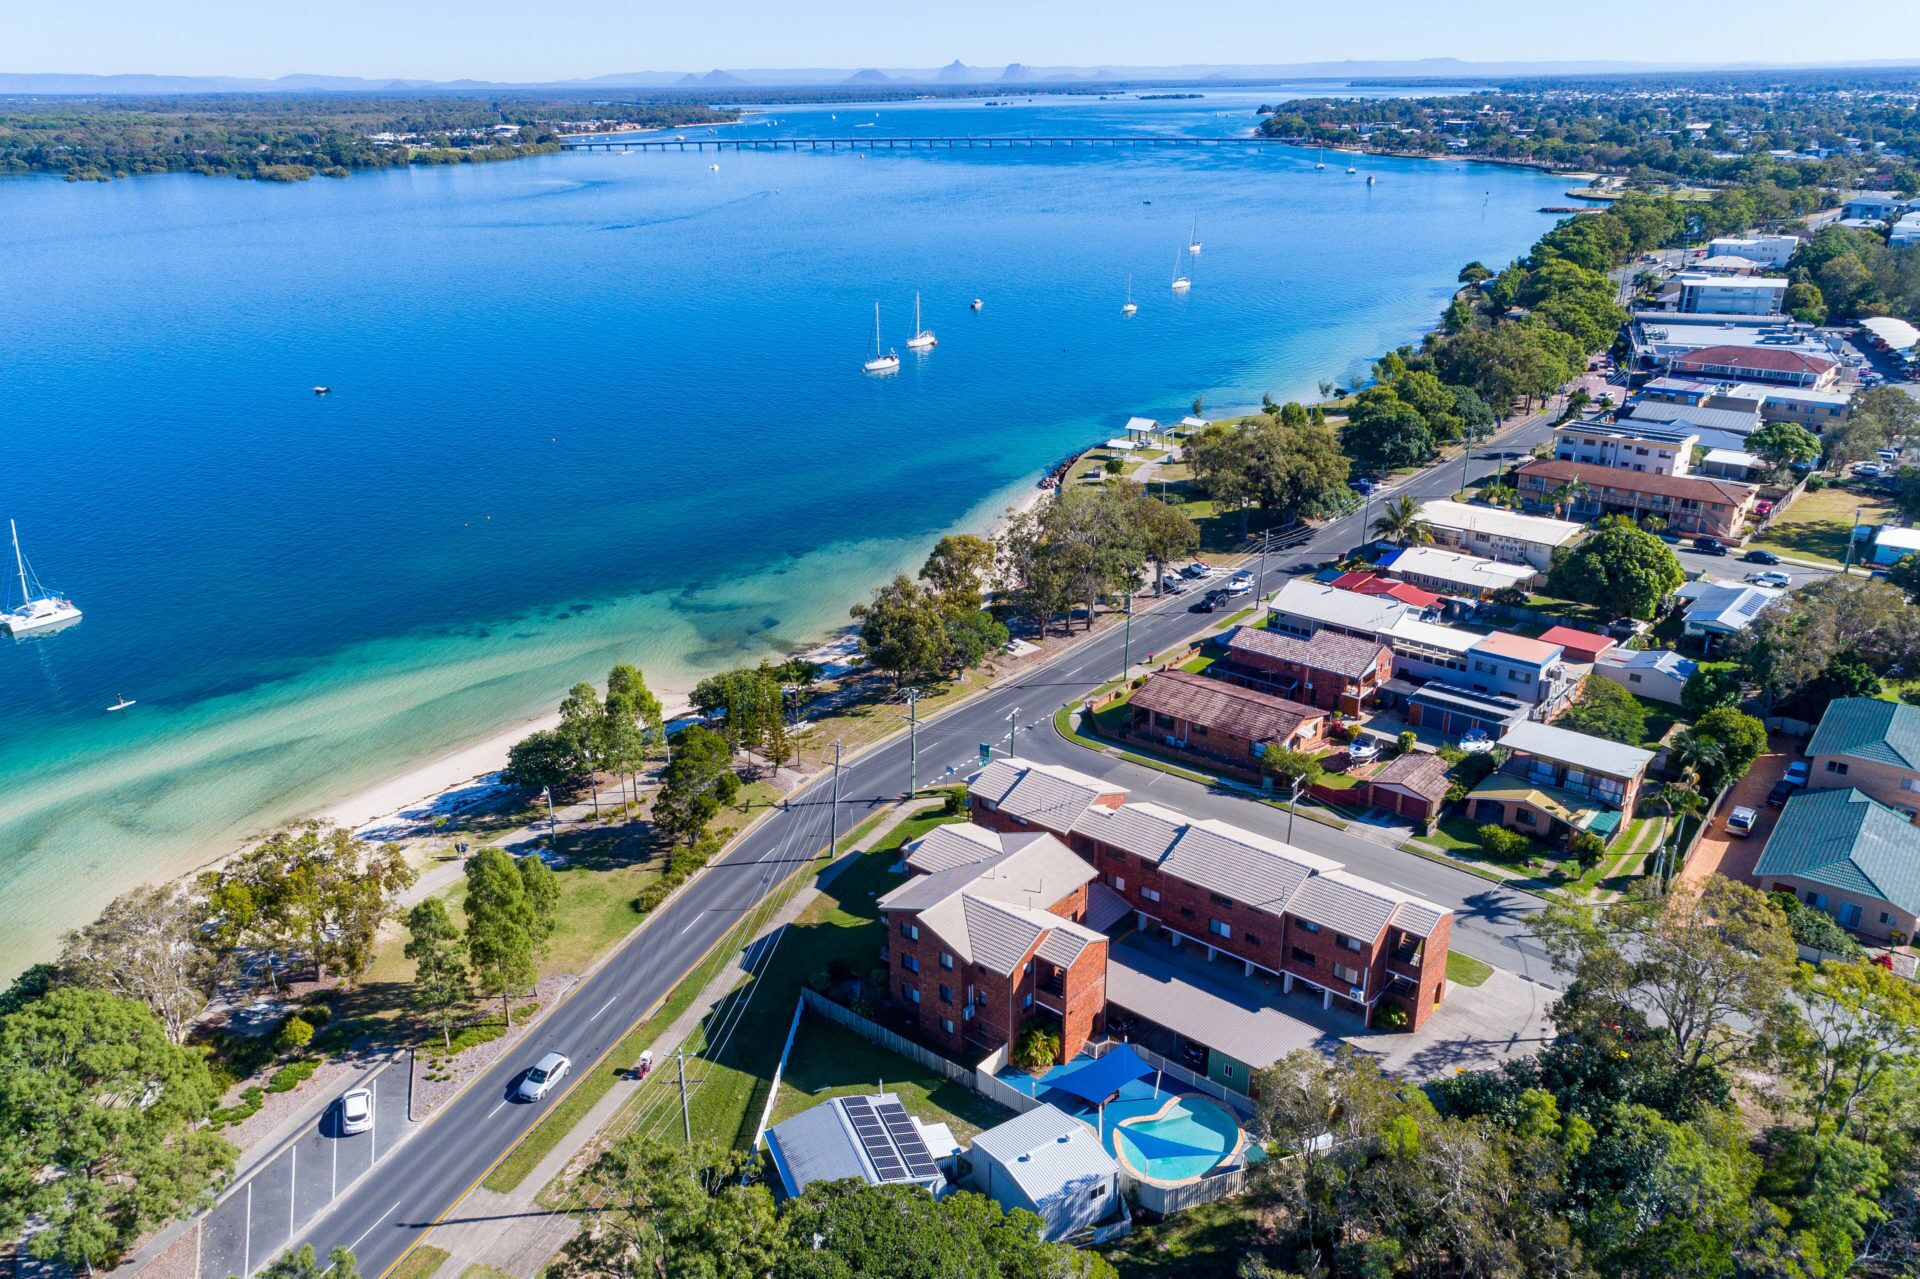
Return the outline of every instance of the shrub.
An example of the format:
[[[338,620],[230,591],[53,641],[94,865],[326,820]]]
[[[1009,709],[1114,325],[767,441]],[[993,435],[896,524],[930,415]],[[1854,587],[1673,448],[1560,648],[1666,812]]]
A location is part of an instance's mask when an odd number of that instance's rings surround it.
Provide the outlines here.
[[[1857,941],[1841,927],[1833,917],[1801,902],[1791,892],[1773,892],[1771,897],[1785,912],[1794,940],[1800,945],[1813,949],[1838,954],[1849,959],[1858,958],[1863,952]]]
[[[1417,734],[1412,730],[1404,730],[1397,736],[1396,743],[1399,753],[1404,754],[1410,753],[1415,750],[1417,742]]]
[[[264,1090],[258,1086],[250,1086],[242,1092],[240,1101],[230,1107],[216,1109],[209,1116],[210,1125],[216,1130],[245,1120],[260,1110],[264,1100]]]
[[[1501,859],[1514,859],[1523,855],[1531,848],[1531,841],[1526,837],[1497,824],[1489,823],[1478,827],[1476,834],[1483,850],[1491,856]]]
[[[1024,1027],[1016,1038],[1013,1055],[1015,1064],[1029,1071],[1042,1071],[1056,1063],[1062,1047],[1060,1034],[1045,1024],[1034,1022]]]
[[[1410,1019],[1405,1009],[1397,1005],[1384,1005],[1379,1008],[1373,1019],[1373,1026],[1380,1029],[1391,1030],[1405,1029]]]
[[[316,1003],[300,1010],[298,1016],[316,1028],[324,1026],[332,1019],[332,1009],[324,1003]]]
[[[295,1052],[308,1046],[314,1035],[314,1026],[298,1014],[286,1019],[280,1027],[275,1039],[276,1047],[283,1052]]]
[[[1589,831],[1576,831],[1569,839],[1569,849],[1583,870],[1590,870],[1598,864],[1605,849],[1605,843],[1599,836]]]
[[[290,1091],[311,1077],[319,1063],[318,1058],[301,1058],[286,1065],[270,1076],[266,1085],[266,1091],[270,1093],[281,1093]]]

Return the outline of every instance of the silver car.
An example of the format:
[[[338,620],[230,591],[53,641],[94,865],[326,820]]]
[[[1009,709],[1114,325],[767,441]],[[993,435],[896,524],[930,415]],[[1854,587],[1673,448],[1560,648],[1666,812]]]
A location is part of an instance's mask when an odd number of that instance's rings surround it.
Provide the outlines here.
[[[363,1088],[356,1088],[345,1093],[338,1099],[341,1135],[355,1135],[366,1131],[373,1125],[372,1092]]]
[[[565,1056],[556,1052],[549,1052],[542,1057],[523,1079],[516,1093],[516,1098],[521,1101],[534,1102],[541,1100],[570,1070],[570,1060]]]

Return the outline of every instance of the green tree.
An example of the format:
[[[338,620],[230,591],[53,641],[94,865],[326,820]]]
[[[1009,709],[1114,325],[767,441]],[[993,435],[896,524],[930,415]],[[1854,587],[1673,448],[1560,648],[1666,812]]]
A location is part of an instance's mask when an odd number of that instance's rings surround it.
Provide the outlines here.
[[[599,817],[597,773],[605,764],[607,716],[591,683],[581,682],[572,687],[560,706],[560,722],[556,731],[569,747],[574,757],[580,761],[591,790],[595,815]]]
[[[850,614],[859,623],[862,654],[872,664],[890,674],[897,686],[935,677],[944,669],[949,657],[950,645],[941,598],[900,574],[891,583],[875,590],[872,601],[855,605]]]
[[[557,874],[538,853],[517,857],[516,862],[528,908],[528,929],[535,956],[544,956],[558,921],[558,911],[561,889]]]
[[[1773,422],[1748,436],[1746,450],[1768,461],[1777,469],[1796,463],[1812,463],[1820,458],[1822,449],[1819,439],[1803,427],[1787,422]]]
[[[1469,263],[1461,269],[1456,280],[1463,285],[1473,285],[1492,277],[1494,273],[1481,262],[1476,260]]]
[[[617,776],[627,778],[629,795],[638,797],[633,775],[646,763],[647,738],[638,712],[629,693],[610,691],[603,705],[603,722],[599,729],[600,754],[605,767]]]
[[[665,770],[662,788],[653,806],[653,822],[663,837],[693,846],[705,832],[707,826],[720,809],[737,792],[739,781],[733,770],[731,750],[723,736],[696,725],[678,734],[673,758]]]
[[[1681,704],[1690,716],[1697,717],[1714,708],[1737,705],[1743,693],[1743,684],[1738,666],[1730,663],[1700,663],[1681,689]]]
[[[135,1240],[166,1221],[201,1206],[234,1165],[238,1151],[202,1124],[220,1095],[202,1052],[171,1042],[161,1022],[144,1002],[94,990],[63,986],[0,1019],[0,1237],[17,1239],[30,1221],[39,1225],[25,1245],[29,1255],[77,1270],[115,1267]]]
[[[524,792],[547,790],[557,793],[573,789],[583,778],[586,767],[569,738],[556,730],[535,730],[509,748],[508,762],[500,777],[504,782]]]
[[[1789,316],[1802,323],[1817,325],[1825,323],[1828,313],[1824,297],[1818,285],[1810,281],[1800,281],[1789,285],[1784,298],[1783,308]]]
[[[1595,531],[1556,562],[1549,577],[1556,595],[1594,603],[1608,612],[1643,618],[1651,617],[1662,600],[1677,590],[1686,578],[1675,554],[1663,541],[1622,517],[1604,517]]]
[[[1590,677],[1585,682],[1577,699],[1559,721],[1563,727],[1635,746],[1640,745],[1646,738],[1647,708],[1619,684],[1604,678]]]
[[[441,1030],[446,1048],[451,1049],[451,1027],[466,1014],[471,996],[471,984],[462,951],[461,937],[440,897],[429,897],[416,904],[407,915],[408,938],[403,954],[416,965],[411,990],[413,1002],[421,1016]]]
[[[992,541],[972,534],[949,534],[940,539],[921,568],[919,578],[933,590],[946,610],[953,612],[976,612],[982,608],[984,584],[994,565],[997,549]]]
[[[593,1162],[577,1182],[581,1195],[600,1205],[549,1268],[557,1279],[681,1279],[766,1279],[790,1247],[766,1186],[746,1183],[747,1154],[710,1144],[682,1145],[632,1134],[620,1139]]]
[[[642,761],[666,741],[663,707],[657,696],[652,693],[637,667],[622,663],[610,668],[607,685],[609,702],[616,697],[624,697],[640,730],[643,740]]]
[[[1695,769],[1710,792],[1743,775],[1767,748],[1766,730],[1761,721],[1733,707],[1723,706],[1710,709],[1699,716],[1693,726],[1682,731],[1675,740],[1675,750],[1680,759]]]
[[[1262,775],[1280,788],[1292,793],[1296,787],[1303,790],[1322,779],[1326,770],[1317,756],[1309,752],[1291,750],[1270,746],[1261,757]]]
[[[1799,1086],[1804,1105],[1820,1128],[1830,1127],[1845,1136],[1867,1140],[1910,1103],[1914,1087],[1920,1083],[1920,988],[1909,980],[1867,961],[1800,967],[1794,992],[1800,1014],[1785,1045],[1785,1058]]]
[[[1787,702],[1799,696],[1823,674],[1837,654],[1853,653],[1875,670],[1910,666],[1920,658],[1920,611],[1911,607],[1904,592],[1891,582],[1836,576],[1813,582],[1767,605],[1731,644],[1748,676],[1775,702]]]
[[[1044,1241],[1038,1217],[1024,1210],[1006,1212],[993,1200],[966,1190],[937,1199],[917,1188],[895,1184],[871,1186],[850,1180],[814,1183],[787,1205],[781,1221],[788,1244],[772,1271],[772,1279],[949,1279],[960,1275],[985,1279],[1115,1279],[1113,1266],[1097,1252]]]
[[[299,1249],[282,1254],[267,1266],[256,1273],[256,1279],[361,1279],[355,1256],[349,1249],[336,1246],[329,1255],[327,1265],[322,1267],[311,1244],[303,1244]]]
[[[466,937],[468,958],[477,987],[484,997],[500,999],[505,1023],[511,1027],[512,997],[531,989],[536,981],[536,921],[521,872],[510,855],[496,848],[482,848],[466,863]]]
[[[991,613],[984,611],[949,613],[944,621],[949,641],[949,659],[955,670],[965,670],[980,666],[993,654],[1003,649],[1011,639],[1008,628]]]
[[[1357,397],[1340,438],[1346,451],[1363,470],[1382,471],[1417,464],[1431,456],[1434,450],[1433,437],[1425,420],[1417,409],[1403,401],[1389,385],[1365,390]]]

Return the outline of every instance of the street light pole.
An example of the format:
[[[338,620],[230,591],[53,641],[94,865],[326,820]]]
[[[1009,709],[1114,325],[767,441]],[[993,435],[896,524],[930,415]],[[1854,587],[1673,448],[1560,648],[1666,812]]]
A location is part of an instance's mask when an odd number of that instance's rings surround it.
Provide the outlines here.
[[[1843,565],[1843,576],[1850,576],[1854,548],[1856,541],[1859,524],[1861,507],[1857,505],[1853,513],[1852,526],[1850,532]]]
[[[1297,807],[1299,794],[1307,779],[1303,776],[1296,778],[1291,788],[1291,794],[1289,806],[1289,818],[1287,843],[1292,844],[1294,818]]]
[[[830,832],[829,859],[838,855],[838,811],[840,799],[840,785],[841,743],[837,740],[834,744],[834,768],[832,780],[832,798],[830,808]]]
[[[917,703],[920,693],[917,688],[907,688],[905,692],[909,707],[909,800],[917,793]]]
[[[1130,667],[1130,635],[1133,593],[1129,591],[1125,597],[1124,625],[1123,630],[1123,659],[1120,677],[1123,682],[1127,677]]]
[[[1008,746],[1008,753],[1010,757],[1015,754],[1014,746],[1018,727],[1016,717],[1019,707],[1011,707],[1007,714],[1007,719],[1009,723]]]
[[[552,801],[550,787],[543,787],[542,796],[545,800],[549,811],[549,847],[550,851],[555,849],[556,845],[557,828]]]

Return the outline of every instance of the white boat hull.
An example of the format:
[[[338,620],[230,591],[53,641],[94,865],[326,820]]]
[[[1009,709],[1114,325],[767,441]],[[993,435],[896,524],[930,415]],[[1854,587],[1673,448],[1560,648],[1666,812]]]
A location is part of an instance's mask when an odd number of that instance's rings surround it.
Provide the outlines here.
[[[1132,303],[1127,303],[1123,308],[1123,314],[1129,316],[1136,314],[1138,309],[1137,305]]]
[[[18,635],[61,625],[79,620],[82,615],[79,609],[66,600],[42,599],[0,614],[0,628]]]
[[[930,349],[937,345],[937,338],[930,332],[923,332],[910,339],[906,344],[909,349],[916,350]]]
[[[900,363],[897,356],[886,356],[867,361],[863,366],[863,370],[868,373],[879,373],[894,372],[899,369]]]
[[[1172,281],[1171,288],[1175,291],[1185,291],[1191,289],[1191,281],[1185,278],[1179,278]]]

